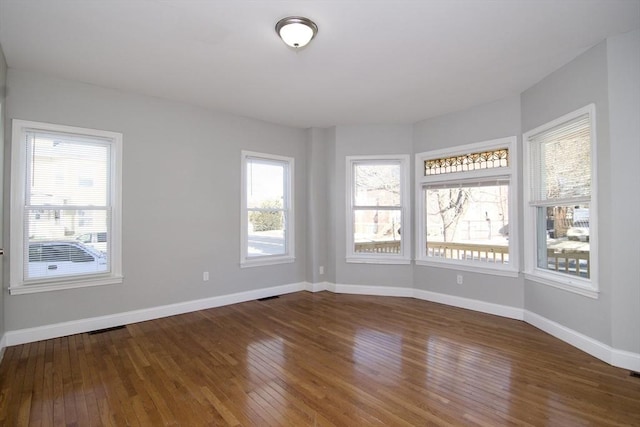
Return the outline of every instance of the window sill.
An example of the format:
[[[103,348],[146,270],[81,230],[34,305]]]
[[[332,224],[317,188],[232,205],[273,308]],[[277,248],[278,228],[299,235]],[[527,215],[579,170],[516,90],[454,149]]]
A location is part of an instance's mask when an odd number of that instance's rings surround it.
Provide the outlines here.
[[[551,276],[539,273],[525,273],[525,278],[529,280],[540,284],[549,286],[566,291],[577,294],[594,299],[599,299],[599,291],[593,286],[589,286],[570,280],[562,280],[552,275]]]
[[[123,276],[111,276],[106,278],[94,279],[80,279],[72,281],[25,284],[10,286],[9,291],[11,295],[18,295],[63,290],[90,287],[106,285],[119,284],[123,283]]]
[[[286,264],[295,262],[295,257],[291,256],[280,256],[278,257],[267,257],[251,258],[242,260],[240,264],[240,268],[245,268],[265,266],[282,264]]]
[[[422,259],[415,261],[416,265],[441,268],[452,269],[460,271],[465,271],[483,274],[508,277],[518,277],[519,273],[516,269],[510,268],[496,268],[478,265],[474,265],[467,263],[461,263],[440,261],[426,260]]]
[[[346,263],[358,263],[373,264],[396,265],[407,265],[411,264],[411,260],[406,258],[371,257],[359,257],[351,256],[346,258]]]

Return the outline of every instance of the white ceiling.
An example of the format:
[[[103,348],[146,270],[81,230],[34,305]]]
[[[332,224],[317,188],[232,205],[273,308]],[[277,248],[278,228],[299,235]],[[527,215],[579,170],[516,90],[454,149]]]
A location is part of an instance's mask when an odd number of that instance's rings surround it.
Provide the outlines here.
[[[280,1],[252,0],[0,0],[0,39],[9,67],[43,72],[78,81],[165,98],[290,126],[303,127],[372,123],[409,123],[520,93],[604,38],[640,27],[640,0],[314,0]],[[303,15],[315,21],[320,29],[316,38],[303,50],[296,52],[286,46],[274,33],[275,22],[288,15]]]

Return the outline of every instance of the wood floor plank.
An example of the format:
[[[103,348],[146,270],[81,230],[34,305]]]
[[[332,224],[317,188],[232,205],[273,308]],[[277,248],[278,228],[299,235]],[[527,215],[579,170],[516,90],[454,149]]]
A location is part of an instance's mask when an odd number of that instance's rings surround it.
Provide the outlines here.
[[[29,424],[35,426],[39,426],[43,425],[42,417],[43,405],[42,403],[43,399],[44,375],[44,356],[46,348],[46,341],[41,341],[34,344],[37,348],[37,353],[35,357],[35,367],[33,375],[32,390],[32,401],[29,419]]]
[[[259,426],[464,425],[495,426],[502,425],[535,426],[557,425],[640,426],[640,380],[622,369],[614,368],[525,323],[413,299],[301,292],[263,301],[254,301],[144,322],[95,335],[81,334],[7,348],[0,369],[0,426]]]
[[[7,384],[3,385],[4,394],[7,403],[3,407],[3,411],[7,411],[0,416],[0,417],[6,425],[17,425],[22,393],[21,393],[25,378],[25,374],[27,361],[30,345],[26,344],[17,348],[11,353],[7,352],[3,360],[3,364],[9,354],[12,358],[12,362],[9,363],[10,366],[7,372],[7,380],[11,380],[13,384]]]
[[[68,337],[69,341],[69,358],[68,360],[70,372],[71,390],[72,395],[75,400],[76,414],[78,420],[77,424],[86,426],[91,424],[88,407],[87,406],[87,398],[90,398],[90,395],[78,391],[83,389],[83,382],[82,373],[78,368],[80,365],[78,357],[78,350],[82,351],[80,336],[73,335]]]
[[[29,347],[30,349],[25,370],[25,376],[23,384],[22,391],[20,398],[20,406],[17,421],[17,425],[24,426],[28,425],[29,421],[33,398],[33,394],[35,379],[35,373],[37,358],[38,345],[34,343]]]

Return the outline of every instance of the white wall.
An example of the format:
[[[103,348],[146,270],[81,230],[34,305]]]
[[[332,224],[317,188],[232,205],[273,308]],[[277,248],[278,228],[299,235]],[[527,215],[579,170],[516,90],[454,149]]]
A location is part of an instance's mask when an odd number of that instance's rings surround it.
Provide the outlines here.
[[[4,130],[6,126],[5,122],[6,108],[6,91],[7,69],[7,65],[5,60],[4,53],[0,45],[0,165],[2,165],[4,161]],[[0,361],[3,350],[4,344],[2,340],[5,330],[5,322],[4,297],[5,291],[3,285],[0,294]],[[3,220],[4,216],[0,208],[0,241],[2,241],[3,226],[4,224]],[[3,284],[3,263],[0,261],[0,284]],[[0,172],[0,200],[2,200],[2,184],[4,175]]]
[[[413,287],[413,270],[411,265],[384,265],[353,263],[346,263],[346,156],[360,155],[407,154],[412,154],[412,125],[362,125],[360,126],[338,126],[335,130],[335,151],[333,161],[335,170],[332,178],[334,182],[330,187],[335,190],[332,194],[334,214],[332,226],[336,235],[333,251],[336,272],[335,283],[345,285],[387,286],[394,287]]]
[[[599,223],[599,255],[598,262],[600,274],[599,284],[600,294],[599,299],[593,299],[530,281],[525,281],[525,305],[528,310],[588,336],[608,345],[611,345],[611,329],[612,259],[614,244],[612,237],[612,226],[613,202],[621,204],[622,200],[613,200],[611,176],[609,125],[609,108],[607,86],[607,56],[606,41],[587,51],[522,94],[522,117],[523,133],[561,116],[591,103],[596,105],[597,160],[598,176],[597,188],[599,197],[598,213]]]
[[[304,131],[214,112],[178,103],[117,91],[13,69],[8,70],[8,117],[123,132],[123,270],[125,279],[123,284],[16,296],[5,295],[5,321],[9,331],[263,288],[306,281],[306,169],[307,137]],[[291,264],[240,269],[240,153],[242,149],[295,157],[296,225],[296,262]],[[202,271],[210,271],[211,281],[202,282]],[[8,206],[8,191],[5,195],[5,210]]]
[[[611,238],[614,256],[611,257],[611,287],[612,297],[611,315],[612,347],[640,354],[640,235],[638,223],[640,216],[640,115],[640,29],[632,32],[611,38],[607,42],[608,86],[610,120],[611,196],[611,218],[605,218],[611,225]]]
[[[309,140],[307,156],[308,194],[307,204],[308,208],[308,224],[306,236],[307,242],[307,282],[316,284],[327,281],[333,282],[335,278],[335,272],[329,265],[329,246],[330,240],[327,231],[329,227],[329,211],[331,204],[329,196],[329,177],[326,166],[329,161],[329,154],[331,146],[334,141],[332,129],[326,129],[312,128],[307,131]],[[320,275],[320,267],[325,271]]]
[[[419,122],[414,125],[414,141],[413,152],[418,153],[438,149],[447,148],[506,137],[517,136],[521,133],[520,118],[520,96],[515,96],[447,115]],[[523,281],[521,277],[505,277],[468,272],[462,272],[465,280],[461,286],[456,283],[456,275],[461,272],[451,269],[422,266],[415,266],[414,286],[418,289],[519,308],[523,308]]]

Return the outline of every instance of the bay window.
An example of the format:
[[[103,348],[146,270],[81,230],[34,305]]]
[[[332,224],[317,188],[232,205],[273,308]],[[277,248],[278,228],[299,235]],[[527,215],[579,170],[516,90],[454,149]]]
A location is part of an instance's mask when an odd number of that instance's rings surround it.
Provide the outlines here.
[[[416,206],[418,222],[416,264],[511,275],[517,274],[515,192],[515,138],[513,137],[441,150],[421,153],[416,156]]]
[[[527,192],[525,202],[525,243],[526,267],[525,272],[530,279],[592,297],[597,297],[597,228],[596,177],[595,146],[595,105],[589,105],[530,131],[524,134],[525,154],[525,180]]]
[[[408,167],[409,157],[405,155],[393,156],[347,156],[347,262],[385,263],[390,264],[410,264],[410,243],[411,230],[408,205]]]

